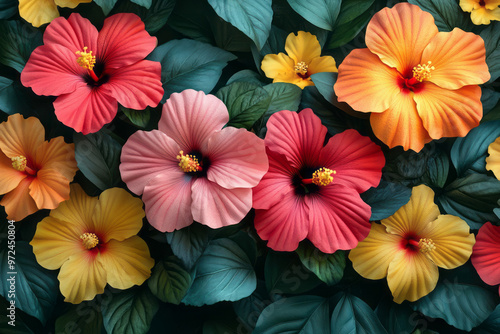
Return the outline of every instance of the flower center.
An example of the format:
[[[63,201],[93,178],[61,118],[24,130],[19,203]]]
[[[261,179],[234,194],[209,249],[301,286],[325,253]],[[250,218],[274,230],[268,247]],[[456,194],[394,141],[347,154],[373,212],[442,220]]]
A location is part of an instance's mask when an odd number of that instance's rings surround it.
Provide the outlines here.
[[[308,70],[308,66],[305,62],[301,61],[294,66],[295,73],[299,75],[300,76],[304,76],[307,74]]]
[[[88,250],[92,249],[98,245],[99,244],[99,240],[97,236],[93,233],[85,233],[79,237],[82,239],[82,243],[84,247]]]
[[[310,183],[320,186],[326,186],[332,183],[333,182],[333,178],[332,174],[336,174],[336,172],[337,171],[322,167],[317,170],[312,174],[312,178],[308,179],[302,179],[302,183],[305,184],[312,184]]]
[[[432,61],[428,61],[427,64],[422,65],[420,64],[413,68],[413,76],[417,81],[421,82],[430,78],[431,76],[431,71],[436,69],[434,68],[436,67],[432,66],[431,65]]]
[[[83,51],[77,51],[75,52],[77,56],[78,56],[76,60],[78,64],[78,65],[87,70],[92,79],[97,82],[99,80],[94,71],[93,70],[94,67],[96,62],[96,59],[94,55],[92,55],[92,51],[87,52],[88,47],[84,46],[86,47],[83,47]]]
[[[419,240],[418,244],[420,251],[421,252],[425,254],[425,253],[429,253],[433,251],[436,248],[434,243],[432,240],[432,239],[423,238]]]
[[[27,166],[27,160],[25,156],[19,155],[21,156],[12,157],[11,159],[13,168],[19,171],[28,173],[30,175],[35,175],[36,173],[33,169]]]
[[[193,155],[184,155],[184,151],[183,153],[182,149],[176,157],[179,161],[179,167],[185,172],[195,172],[202,171],[202,168],[197,158]]]

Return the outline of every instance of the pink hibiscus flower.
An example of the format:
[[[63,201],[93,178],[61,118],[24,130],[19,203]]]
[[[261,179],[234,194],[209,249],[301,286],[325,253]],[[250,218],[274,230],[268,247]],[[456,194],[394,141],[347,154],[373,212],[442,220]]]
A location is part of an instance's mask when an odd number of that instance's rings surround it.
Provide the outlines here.
[[[288,111],[281,111],[272,115],[268,121],[265,142],[269,159],[269,170],[258,186],[253,189],[254,200],[252,206],[256,209],[255,226],[260,237],[268,242],[269,247],[278,251],[294,251],[303,239],[308,238],[321,252],[332,253],[339,249],[352,249],[369,234],[371,209],[358,194],[379,184],[385,160],[380,148],[367,137],[361,136],[356,130],[349,130],[331,137],[327,144],[323,146],[327,130],[311,109],[305,109],[299,113]]]
[[[473,248],[471,260],[472,263],[482,280],[489,285],[496,285],[500,284],[500,226],[492,225],[489,221],[480,228],[476,238],[476,242]]]
[[[132,192],[138,195],[142,194],[148,220],[157,230],[170,232],[190,225],[194,220],[212,228],[217,228],[238,223],[250,211],[252,203],[252,187],[256,186],[268,169],[268,161],[265,151],[264,141],[245,129],[226,127],[222,129],[229,120],[228,112],[223,102],[214,96],[191,90],[171,95],[164,105],[158,129],[150,132],[138,131],[129,138],[122,150],[120,170],[122,178]]]
[[[148,34],[143,23],[137,15],[128,13],[116,14],[106,19],[100,32],[86,19],[82,18],[79,14],[73,13],[67,20],[62,17],[54,19],[48,26],[44,35],[44,44],[34,50],[21,75],[21,81],[26,87],[31,87],[36,94],[58,96],[54,103],[55,114],[61,122],[79,132],[85,134],[98,131],[105,124],[111,122],[116,115],[119,103],[125,107],[140,110],[150,106],[157,106],[164,94],[160,79],[162,66],[157,62],[142,60],[157,46],[157,39]]]

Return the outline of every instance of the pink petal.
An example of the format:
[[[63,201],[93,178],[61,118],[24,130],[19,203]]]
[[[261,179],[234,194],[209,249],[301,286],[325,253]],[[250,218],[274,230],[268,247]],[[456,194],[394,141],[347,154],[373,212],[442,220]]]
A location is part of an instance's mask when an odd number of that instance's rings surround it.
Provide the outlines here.
[[[182,149],[188,153],[194,150],[200,150],[202,145],[215,131],[220,130],[229,120],[229,115],[226,107],[222,101],[212,95],[206,95],[201,91],[196,91],[189,89],[181,92],[172,94],[163,107],[162,116],[158,125],[158,129],[166,134],[177,142]]]
[[[180,171],[162,173],[153,178],[144,189],[143,199],[145,206],[146,216],[151,225],[160,231],[165,232],[171,232],[190,225],[194,221],[191,212],[192,201],[191,196],[191,190],[194,179]]]
[[[381,177],[381,171],[385,164],[385,158],[379,146],[372,142],[369,137],[362,136],[355,130],[347,130],[330,138],[327,144],[320,153],[320,161],[326,167],[336,171],[334,178],[334,183],[353,187],[359,193],[366,191],[371,187],[375,187],[379,184]]]
[[[473,250],[471,260],[472,263],[482,280],[489,285],[495,285],[500,284],[500,227],[492,225],[490,222],[486,222],[479,230]]]
[[[142,194],[144,189],[150,180],[159,174],[167,174],[181,171],[178,165],[179,161],[176,158],[180,150],[177,144],[170,138],[160,131],[154,130],[150,132],[138,131],[131,135],[125,144],[122,149],[121,156],[120,173],[123,180],[131,191],[138,195]]]
[[[24,86],[31,87],[37,95],[49,95],[58,96],[62,94],[70,93],[81,87],[87,86],[83,78],[85,73],[84,69],[79,66],[76,61],[76,55],[63,46],[51,44],[40,46],[33,51],[21,74],[21,81]]]
[[[297,168],[308,167],[313,167],[317,165],[319,154],[324,142],[327,129],[321,123],[320,119],[315,115],[311,109],[303,109],[300,113],[284,110],[276,113],[272,115],[267,123],[267,132],[264,144],[273,151],[285,155],[293,167]]]
[[[63,17],[59,17],[55,19],[48,25],[43,37],[45,45],[60,45],[70,50],[74,56],[74,61],[76,64],[76,51],[83,51],[83,47],[88,47],[88,51],[93,51],[93,54],[96,55],[97,49],[97,44],[98,32],[88,19],[84,18],[77,13],[72,13],[67,20]]]
[[[305,239],[307,235],[309,227],[309,209],[303,197],[295,195],[293,192],[288,192],[281,200],[268,210],[255,210],[255,227],[261,239],[268,240],[267,246],[277,251],[294,251],[298,246],[299,242]]]
[[[211,182],[205,178],[199,178],[193,183],[192,190],[192,212],[194,220],[200,223],[208,226],[212,228],[218,228],[239,223],[251,209],[252,199],[252,190],[240,188],[232,189],[226,189],[221,187],[215,183]]]
[[[156,47],[157,43],[156,37],[152,37],[145,29],[145,25],[137,15],[130,13],[119,13],[105,19],[103,27],[99,33],[98,40],[98,60],[105,63],[106,68],[119,68],[133,64],[143,59]]]
[[[238,129],[231,127],[227,127],[209,137],[206,147],[201,150],[206,153],[211,163],[207,173],[207,178],[211,181],[227,189],[240,188],[251,188],[257,185],[268,169],[268,159],[265,150],[264,141],[245,129]]]
[[[371,207],[364,203],[357,192],[350,188],[342,186],[331,185],[329,186],[321,187],[320,193],[315,196],[310,196],[306,197],[306,203],[309,207],[309,218],[310,222],[309,233],[307,237],[318,249],[325,253],[332,253],[339,249],[347,250],[353,248],[369,234],[371,226],[369,220],[371,213]]]
[[[111,70],[107,72],[109,75],[109,81],[105,84],[106,88],[110,90],[112,96],[124,107],[139,110],[145,109],[147,106],[156,107],[161,100],[164,93],[160,79],[161,77],[161,66],[159,62],[156,62],[143,60],[129,66],[123,67],[116,70]]]
[[[76,131],[85,134],[97,132],[106,124],[112,121],[116,114],[118,106],[116,99],[110,96],[108,91],[102,86],[93,89],[89,86],[85,85],[77,89],[71,93],[59,96],[54,102],[55,113],[59,121],[72,128]]]

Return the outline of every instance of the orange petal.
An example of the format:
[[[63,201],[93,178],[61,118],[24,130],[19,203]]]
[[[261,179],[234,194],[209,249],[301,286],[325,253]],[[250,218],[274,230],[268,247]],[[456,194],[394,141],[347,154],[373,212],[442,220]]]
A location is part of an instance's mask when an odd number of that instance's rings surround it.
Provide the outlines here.
[[[430,13],[422,11],[418,6],[406,3],[400,3],[391,8],[385,8],[375,14],[367,26],[366,37],[366,44],[370,51],[378,55],[383,62],[388,65],[397,69],[405,77],[412,77],[412,68],[419,63],[422,52],[429,42],[438,32],[434,19]]]
[[[338,97],[339,102],[347,102],[354,110],[365,112],[383,112],[393,105],[393,101],[397,95],[399,95],[401,90],[399,81],[400,75],[395,69],[389,67],[380,61],[377,56],[365,48],[366,49],[355,49],[346,57],[339,67],[339,71],[338,78],[334,87],[335,92]]]
[[[296,36],[294,33],[290,33],[287,37],[285,45],[285,49],[289,57],[293,59],[295,63],[302,62],[309,64],[311,60],[320,56],[321,54],[321,47],[319,42],[316,36],[308,32],[298,31]]]
[[[400,145],[406,150],[411,149],[417,152],[421,150],[425,144],[432,140],[424,127],[421,119],[417,111],[416,105],[413,97],[413,93],[408,91],[392,96],[391,107],[382,113],[372,113],[370,116],[370,121],[374,134],[387,145],[391,148]]]
[[[120,289],[127,289],[135,285],[141,285],[151,274],[151,269],[154,265],[155,261],[151,257],[146,242],[136,235],[123,241],[111,240],[106,244],[106,248],[100,254],[102,263],[107,273],[107,281],[112,287]]]
[[[438,267],[421,252],[412,253],[406,252],[400,252],[389,265],[387,278],[388,284],[394,298],[394,302],[399,304],[406,300],[415,301],[428,294],[434,289],[437,283],[439,275],[438,271]]]
[[[488,146],[488,152],[489,156],[486,159],[486,169],[493,172],[495,176],[499,181],[500,179],[500,137],[498,137],[495,141]]]
[[[74,144],[66,144],[63,137],[57,137],[48,141],[44,141],[37,149],[35,153],[34,163],[39,169],[43,169],[47,168],[56,170],[69,181],[72,181],[75,174],[78,169],[75,157]]]
[[[319,57],[312,59],[308,66],[308,75],[311,75],[316,73],[327,72],[338,72],[334,58],[330,56],[321,56],[323,57]]]
[[[0,152],[0,194],[5,194],[11,191],[16,188],[23,179],[26,178],[27,174],[19,171],[13,168],[12,164],[12,160],[5,156],[1,150]]]
[[[54,209],[62,202],[69,199],[70,190],[69,181],[56,170],[52,169],[43,169],[39,171],[29,187],[30,191],[29,193],[39,209]]]
[[[46,23],[50,22],[54,19],[60,15],[58,11],[54,0],[19,0],[19,12],[21,17],[32,24],[34,27],[38,27]]]
[[[33,177],[28,177],[23,179],[15,189],[8,193],[4,195],[1,201],[0,200],[0,205],[4,206],[7,214],[7,218],[12,220],[19,221],[23,219],[27,216],[39,210],[38,209],[34,201],[29,194],[29,186],[32,181]]]
[[[400,247],[401,237],[387,232],[385,226],[373,222],[369,235],[354,248],[350,251],[349,258],[353,264],[353,268],[362,276],[369,279],[381,279],[387,276],[389,264],[402,249]]]
[[[430,137],[434,139],[438,139],[444,137],[463,137],[473,128],[479,125],[479,122],[482,116],[482,105],[480,100],[481,94],[481,89],[477,86],[465,86],[457,90],[450,90],[442,88],[430,82],[422,82],[422,90],[414,93],[414,99],[417,104],[417,110],[422,122]]]
[[[26,157],[29,161],[34,158],[36,150],[44,141],[45,133],[44,127],[36,117],[30,117],[25,120],[21,114],[15,114],[8,117],[7,121],[0,124],[0,148],[6,156],[10,158],[21,155]]]
[[[485,59],[485,48],[483,39],[479,36],[469,32],[465,32],[459,28],[455,28],[450,32],[440,32],[435,35],[423,52],[420,64],[424,64],[431,61],[435,69],[431,71],[431,76],[428,80],[443,88],[455,90],[466,85],[476,85],[485,83],[491,78],[488,69]]]

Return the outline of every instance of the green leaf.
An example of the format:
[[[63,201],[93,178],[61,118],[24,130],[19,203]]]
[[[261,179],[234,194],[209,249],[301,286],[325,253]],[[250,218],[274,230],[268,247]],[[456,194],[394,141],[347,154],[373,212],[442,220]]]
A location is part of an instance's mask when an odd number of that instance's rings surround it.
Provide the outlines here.
[[[184,0],[180,1],[177,1],[168,21],[168,25],[176,31],[192,39],[202,42],[213,44],[215,44],[211,28],[211,24],[207,16],[207,13],[213,10],[207,2],[196,0]]]
[[[40,31],[27,24],[22,23],[19,21],[4,21],[0,21],[0,45],[3,45],[0,49],[0,63],[13,68],[20,73],[23,69],[31,54],[36,47],[42,44],[42,35]]]
[[[38,319],[44,324],[50,317],[55,306],[59,290],[59,284],[54,271],[50,271],[43,268],[37,263],[32,247],[26,241],[16,241],[14,250],[6,247],[0,251],[0,295],[4,296],[7,300],[15,300],[15,306],[26,313]],[[14,263],[9,264],[8,260],[14,260]],[[13,288],[11,283],[14,283]]]
[[[479,125],[479,126],[473,129],[463,138],[457,138],[452,147],[450,154],[452,162],[456,169],[458,176],[463,176],[471,172],[486,173],[485,164],[486,166],[485,159],[487,155],[488,146],[498,137],[500,136],[500,121],[491,121]]]
[[[500,333],[500,303],[482,324],[478,327],[474,329],[473,333],[478,334],[496,334]]]
[[[435,289],[431,293],[412,304],[413,309],[420,312],[429,317],[443,319],[449,324],[461,330],[469,331],[483,322],[493,311],[497,303],[498,296],[478,286],[456,283],[444,283],[437,285]]]
[[[271,102],[271,97],[264,88],[260,87],[259,85],[247,82],[235,82],[227,86],[221,88],[216,94],[217,97],[222,100],[228,109],[229,115],[229,121],[227,125],[242,128],[250,129],[253,125],[266,111],[268,109]]]
[[[211,241],[200,258],[195,268],[195,276],[192,284],[187,294],[182,301],[185,304],[194,306],[211,305],[221,301],[235,301],[249,296],[256,289],[256,276],[250,261],[244,251],[233,240],[223,238]]]
[[[196,223],[186,227],[166,234],[166,238],[175,256],[180,259],[185,267],[189,270],[193,267],[207,246],[213,235],[213,230],[206,226]]]
[[[145,7],[147,9],[149,9],[150,8],[152,4],[152,0],[130,0],[131,2],[135,3],[140,6]]]
[[[253,330],[257,322],[259,316],[268,304],[268,297],[267,291],[263,282],[259,280],[257,286],[256,290],[249,296],[233,303],[233,308],[239,319],[248,329]]]
[[[411,189],[399,183],[388,182],[382,179],[380,183],[376,188],[371,188],[367,191],[361,194],[361,198],[370,206],[372,211],[370,220],[374,221],[384,219],[392,215],[401,207],[409,201],[411,194]]]
[[[150,327],[152,319],[158,310],[159,306],[158,300],[154,296],[148,289],[144,287],[139,289],[127,290],[113,294],[111,299],[106,303],[102,303],[101,309],[102,309],[103,322],[107,333],[111,334],[132,333],[136,334],[147,333]]]
[[[375,0],[343,0],[341,6],[339,15],[337,21],[337,25],[342,25],[350,22],[354,20],[361,15],[366,11],[370,9],[370,7],[374,4]]]
[[[8,19],[18,11],[18,0],[0,0],[0,19]]]
[[[178,260],[173,256],[157,263],[154,268],[151,276],[147,282],[152,293],[161,301],[179,305],[182,299],[185,295],[191,284],[191,276],[178,264]]]
[[[423,10],[431,13],[435,20],[436,25],[440,31],[448,32],[452,30],[456,27],[466,31],[471,31],[474,27],[470,19],[470,13],[464,12],[455,0],[409,0],[408,2],[412,4],[417,5]]]
[[[383,334],[387,332],[380,322],[374,311],[362,300],[352,295],[344,293],[340,293],[341,297],[334,310],[331,319],[331,333],[342,334],[360,334],[364,333],[371,334]]]
[[[19,83],[4,77],[0,77],[0,110],[10,115],[17,113],[22,113],[30,108],[27,102],[28,97],[24,93],[23,87],[21,87]]]
[[[407,303],[399,304],[392,301],[392,298],[384,298],[378,305],[375,311],[381,323],[384,327],[390,333],[412,333],[414,329],[418,322],[412,321],[412,317],[414,318],[415,312],[411,309]]]
[[[288,2],[293,9],[305,19],[316,26],[329,31],[333,30],[334,27],[341,8],[341,0],[310,0],[306,2],[299,0],[288,0]]]
[[[429,157],[427,161],[427,172],[424,178],[427,182],[426,183],[434,186],[440,188],[444,187],[448,177],[450,165],[448,155],[444,152],[440,150]]]
[[[55,326],[55,333],[88,333],[97,334],[101,333],[102,323],[102,315],[94,306],[87,302],[84,302],[78,305],[72,305],[69,311],[56,319]]]
[[[493,82],[500,77],[500,22],[492,22],[485,30],[481,31],[480,35],[483,39],[485,43],[486,53],[486,62],[488,66],[491,77],[489,82]]]
[[[113,8],[117,2],[119,0],[94,0],[95,3],[102,9],[103,13],[107,16]]]
[[[235,317],[228,317],[227,314],[224,318],[220,319],[210,319],[204,322],[203,327],[203,334],[213,334],[232,333],[236,333],[241,334],[245,333],[239,328],[239,324]]]
[[[135,125],[141,128],[145,128],[150,120],[150,116],[151,112],[149,108],[140,111],[123,107],[124,106],[120,106],[120,108],[129,120]]]
[[[135,13],[141,18],[145,25],[145,29],[151,34],[155,33],[161,29],[167,22],[176,4],[176,0],[136,0],[132,2],[126,1],[122,1],[113,9],[113,13]],[[149,2],[151,5],[146,8],[140,5],[139,2]]]
[[[21,313],[16,310],[15,306],[11,306],[10,302],[3,298],[0,298],[0,307],[4,312],[0,318],[0,327],[2,330],[2,334],[33,334],[33,331],[26,325],[21,316]]]
[[[254,0],[250,1],[242,0],[208,0],[209,3],[218,15],[227,22],[228,22],[240,30],[247,36],[254,41],[258,49],[261,49],[269,35],[273,13],[271,5],[272,5],[272,0]]]
[[[227,82],[226,85],[230,85],[231,83],[238,82],[248,82],[256,84],[260,86],[264,85],[263,84],[261,75],[256,72],[252,71],[254,70],[245,69],[237,72],[230,77]]]
[[[324,254],[311,244],[309,243],[302,242],[299,246],[296,251],[299,256],[300,260],[305,267],[311,271],[320,279],[328,285],[334,285],[342,279],[346,263],[345,252],[340,250],[332,254]]]
[[[490,88],[487,88],[483,86],[481,88],[481,103],[483,107],[483,113],[484,115],[482,120],[481,118],[481,122],[483,123],[485,122],[485,118],[484,116],[488,115],[491,110],[497,105],[500,99],[500,92],[497,92]]]
[[[75,153],[75,157],[79,169],[94,185],[103,190],[113,187],[121,180],[119,170],[121,149],[121,145],[117,142],[109,135],[105,133],[102,130],[96,133],[85,135],[78,133],[74,133]]]
[[[148,56],[148,60],[158,61],[162,64],[161,79],[165,92],[161,103],[165,103],[166,99],[174,92],[180,92],[188,88],[196,90],[200,90],[208,93],[214,88],[218,81],[223,69],[229,61],[237,58],[228,52],[208,44],[188,39],[181,40],[173,40],[158,47]]]
[[[280,300],[273,303],[264,309],[259,317],[253,334],[278,334],[285,333],[308,334],[330,334],[328,320],[329,306],[328,299],[317,296],[310,296],[304,295],[280,299]]]

